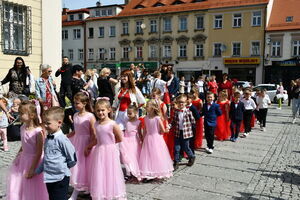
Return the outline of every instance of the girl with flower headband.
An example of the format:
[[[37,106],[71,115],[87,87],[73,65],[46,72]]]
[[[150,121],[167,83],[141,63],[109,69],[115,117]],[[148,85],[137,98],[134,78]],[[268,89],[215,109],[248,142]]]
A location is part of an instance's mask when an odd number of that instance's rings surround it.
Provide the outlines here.
[[[13,163],[9,171],[7,187],[7,199],[10,200],[22,199],[27,200],[48,200],[48,195],[47,191],[46,186],[43,181],[43,174],[35,175],[35,170],[38,166],[41,160],[43,152],[43,146],[45,137],[41,126],[37,107],[39,107],[38,101],[30,102],[32,101],[25,101],[21,103],[19,110],[20,114],[20,120],[24,123],[21,127],[20,131],[21,133],[21,140],[22,146]]]
[[[126,189],[125,185],[123,172],[121,166],[119,152],[118,148],[116,144],[122,142],[122,132],[118,124],[114,121],[109,118],[109,114],[112,110],[110,105],[109,98],[105,97],[100,97],[95,104],[95,113],[98,119],[98,120],[95,124],[95,134],[93,138],[97,138],[90,142],[89,149],[96,145],[91,156],[92,163],[90,168],[91,172],[90,188],[90,192],[92,199],[126,199]]]
[[[95,128],[94,130],[94,125],[96,120],[91,108],[89,96],[87,92],[83,91],[84,92],[79,92],[75,95],[73,100],[75,109],[79,112],[74,114],[73,118],[74,126],[74,131],[67,135],[75,148],[77,157],[77,163],[71,170],[72,176],[71,174],[70,182],[74,189],[70,200],[76,200],[79,192],[82,191],[89,191],[90,171],[90,164],[91,160],[89,155],[92,148],[89,148],[89,145],[93,139]]]

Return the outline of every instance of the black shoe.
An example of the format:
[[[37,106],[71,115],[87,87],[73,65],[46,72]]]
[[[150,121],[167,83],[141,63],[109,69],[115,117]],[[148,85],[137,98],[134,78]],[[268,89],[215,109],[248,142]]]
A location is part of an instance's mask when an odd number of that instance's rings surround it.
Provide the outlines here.
[[[193,158],[190,158],[188,163],[187,166],[192,166],[193,165],[195,161],[195,157],[191,157]]]
[[[175,172],[179,167],[179,166],[178,162],[174,162],[173,167]]]

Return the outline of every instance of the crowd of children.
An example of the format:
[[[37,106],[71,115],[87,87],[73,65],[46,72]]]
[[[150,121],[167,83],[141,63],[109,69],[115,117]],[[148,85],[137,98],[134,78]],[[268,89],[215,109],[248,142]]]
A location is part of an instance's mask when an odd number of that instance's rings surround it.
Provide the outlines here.
[[[218,95],[212,92],[206,92],[206,99],[200,99],[199,91],[194,88],[187,94],[181,94],[174,98],[171,105],[164,103],[161,90],[154,87],[146,106],[144,116],[139,116],[139,106],[131,103],[126,110],[127,119],[122,130],[116,122],[110,118],[113,111],[108,97],[101,97],[96,99],[93,108],[91,104],[91,99],[89,94],[85,92],[79,92],[74,95],[73,106],[77,111],[72,118],[74,131],[66,135],[61,130],[64,119],[64,110],[56,106],[44,111],[37,101],[22,101],[18,110],[20,119],[23,123],[20,130],[22,146],[9,170],[7,186],[7,200],[67,200],[69,183],[74,189],[69,200],[76,200],[79,192],[89,193],[93,200],[108,199],[126,199],[126,192],[125,181],[146,182],[154,180],[163,180],[171,177],[184,157],[188,158],[187,166],[192,166],[196,158],[195,150],[202,148],[203,134],[207,142],[206,152],[210,154],[214,152],[214,140],[229,140],[235,143],[239,137],[239,133],[244,129],[243,137],[247,137],[251,131],[254,110],[262,131],[265,131],[268,107],[271,102],[265,91],[261,91],[253,98],[249,89],[244,90],[242,95],[240,91],[235,91],[230,98],[226,91],[220,91]],[[6,125],[10,115],[4,100],[0,100],[2,124]],[[4,151],[8,150],[5,127],[0,127]]]

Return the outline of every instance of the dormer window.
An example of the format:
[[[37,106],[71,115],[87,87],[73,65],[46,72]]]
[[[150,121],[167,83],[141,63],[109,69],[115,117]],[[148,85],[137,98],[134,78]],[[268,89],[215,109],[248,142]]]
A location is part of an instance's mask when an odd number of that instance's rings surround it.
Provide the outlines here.
[[[183,4],[183,2],[179,0],[178,0],[173,3],[171,4],[174,5]]]
[[[78,14],[78,19],[81,20],[83,19],[83,14],[79,13],[81,14]]]
[[[95,15],[96,17],[100,17],[100,11],[98,10],[96,10]]]
[[[108,16],[111,16],[113,12],[112,13],[112,9],[108,9],[107,13],[108,11],[107,15],[108,13]]]
[[[293,20],[293,16],[290,16],[286,17],[286,22],[292,22]]]
[[[141,9],[146,7],[142,5],[138,5],[134,8],[137,9]]]
[[[154,3],[153,7],[158,7],[165,6],[165,5],[159,2],[155,4]]]
[[[102,10],[101,12],[101,16],[107,16],[107,10]]]
[[[74,21],[74,15],[70,15],[70,21]]]

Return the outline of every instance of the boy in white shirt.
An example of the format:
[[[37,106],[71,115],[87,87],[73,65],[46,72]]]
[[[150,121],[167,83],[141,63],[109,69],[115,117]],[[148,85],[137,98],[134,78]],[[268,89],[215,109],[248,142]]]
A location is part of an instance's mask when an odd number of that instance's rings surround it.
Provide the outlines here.
[[[271,105],[271,101],[268,95],[267,95],[265,90],[261,90],[260,94],[256,98],[257,107],[259,118],[260,123],[260,127],[261,131],[265,131],[266,123],[266,119],[268,110],[268,106]]]
[[[251,131],[251,120],[253,113],[253,112],[256,108],[256,105],[254,101],[251,97],[251,91],[249,90],[245,90],[244,93],[244,98],[240,101],[243,102],[245,107],[245,111],[243,115],[244,125],[245,128],[244,137],[247,137]]]

